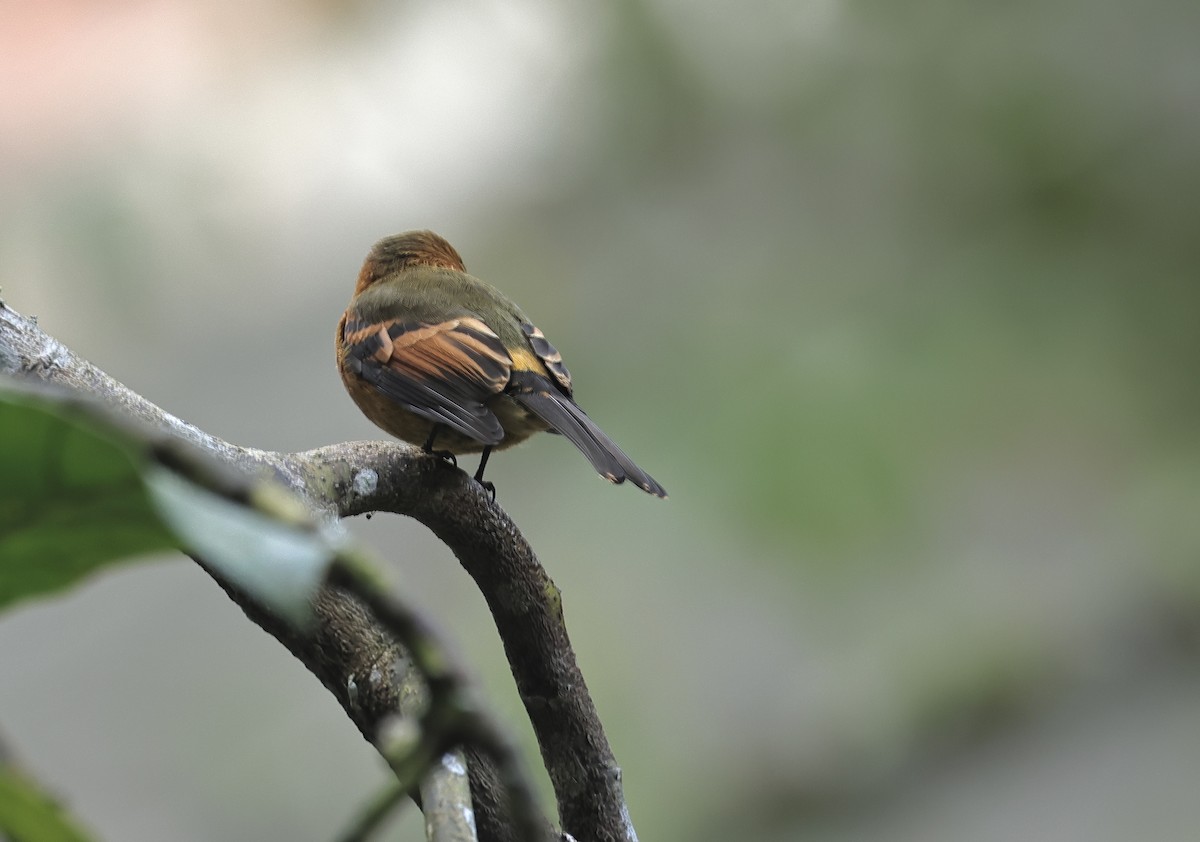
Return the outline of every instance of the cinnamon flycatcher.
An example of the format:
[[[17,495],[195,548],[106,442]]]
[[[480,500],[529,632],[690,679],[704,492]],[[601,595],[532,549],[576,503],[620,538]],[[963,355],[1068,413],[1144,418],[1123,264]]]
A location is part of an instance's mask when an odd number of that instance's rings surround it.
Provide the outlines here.
[[[494,287],[468,274],[458,253],[445,239],[429,231],[413,231],[381,239],[370,251],[359,274],[351,303],[338,324],[336,338],[337,363],[345,387],[362,412],[384,431],[433,453],[482,453],[475,479],[494,492],[482,477],[490,452],[514,446],[540,430],[562,434],[582,452],[599,474],[615,484],[628,480],[653,496],[666,497],[663,487],[634,463],[574,402],[571,376],[556,349],[513,302]]]

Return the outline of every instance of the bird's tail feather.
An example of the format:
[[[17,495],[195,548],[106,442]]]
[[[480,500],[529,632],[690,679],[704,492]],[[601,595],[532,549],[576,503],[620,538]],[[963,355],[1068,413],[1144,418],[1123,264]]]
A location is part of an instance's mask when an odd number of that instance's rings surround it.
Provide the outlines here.
[[[641,469],[576,405],[570,399],[550,391],[534,390],[511,393],[512,397],[573,443],[585,456],[596,470],[610,482],[621,483],[627,479],[648,493],[664,499],[667,495],[665,489],[656,481]]]

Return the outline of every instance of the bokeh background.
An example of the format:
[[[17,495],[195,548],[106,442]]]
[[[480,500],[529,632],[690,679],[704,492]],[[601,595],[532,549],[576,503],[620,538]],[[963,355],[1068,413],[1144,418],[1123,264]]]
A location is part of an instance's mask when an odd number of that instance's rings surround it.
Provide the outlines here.
[[[585,5],[534,0],[415,2],[45,0],[0,8],[0,279],[4,300],[134,389],[208,431],[244,445],[290,450],[379,435],[344,396],[332,363],[332,333],[364,253],[380,235],[426,226],[448,236],[473,270],[512,294],[566,355],[583,406],[672,492],[666,504],[599,481],[565,441],[547,438],[496,458],[490,477],[564,593],[568,625],[624,774],[632,814],[644,840],[1192,840],[1200,823],[1200,390],[1200,5],[1188,0],[1046,0],[1041,3],[631,0]],[[329,695],[188,561],[174,556],[100,577],[68,596],[24,606],[0,619],[0,728],[25,760],[100,835],[113,840],[328,839],[388,775]],[[483,602],[448,552],[415,523],[383,516],[348,524],[442,622],[535,762],[537,755]],[[422,837],[412,808],[390,830],[396,840]]]

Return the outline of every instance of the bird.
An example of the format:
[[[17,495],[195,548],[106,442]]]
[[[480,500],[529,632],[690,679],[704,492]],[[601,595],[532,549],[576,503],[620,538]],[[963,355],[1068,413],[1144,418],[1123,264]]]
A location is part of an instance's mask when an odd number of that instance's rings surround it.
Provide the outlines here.
[[[491,452],[516,445],[541,431],[560,434],[577,447],[600,475],[616,485],[627,480],[655,497],[666,498],[665,488],[633,462],[574,402],[572,378],[558,351],[516,305],[497,288],[469,274],[458,252],[442,237],[425,229],[385,237],[372,246],[358,275],[351,300],[336,328],[336,358],[340,376],[350,397],[369,420],[389,434],[456,463],[456,454],[481,453],[475,479],[495,498],[495,486],[482,478]]]

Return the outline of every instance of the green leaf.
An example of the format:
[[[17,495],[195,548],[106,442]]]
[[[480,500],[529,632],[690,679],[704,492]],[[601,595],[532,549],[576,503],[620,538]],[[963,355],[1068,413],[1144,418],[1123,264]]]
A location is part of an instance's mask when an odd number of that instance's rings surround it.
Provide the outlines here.
[[[92,838],[76,826],[61,806],[29,780],[11,767],[0,767],[0,838],[14,842],[87,842]]]
[[[236,474],[184,442],[172,441],[169,465],[160,460],[162,435],[133,428],[100,406],[44,390],[0,388],[0,609],[13,602],[69,587],[93,572],[141,554],[175,548],[189,552],[269,608],[300,625],[310,616],[309,600],[342,541],[333,528],[322,529],[302,503],[282,487],[259,477]]]
[[[0,608],[20,599],[63,589],[112,562],[178,545],[151,505],[138,470],[130,435],[94,422],[66,404],[30,392],[0,391]]]
[[[186,479],[164,468],[153,466],[147,471],[146,480],[156,507],[184,544],[236,585],[299,625],[310,615],[308,598],[318,585],[333,555],[333,540],[320,534],[302,530],[293,524],[272,519],[256,509],[211,493]]]

